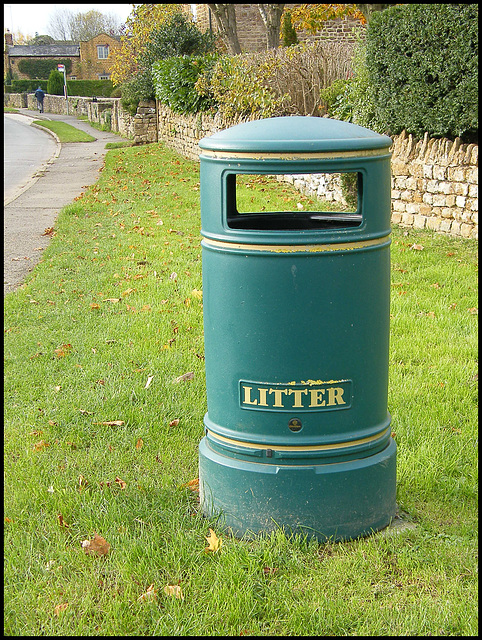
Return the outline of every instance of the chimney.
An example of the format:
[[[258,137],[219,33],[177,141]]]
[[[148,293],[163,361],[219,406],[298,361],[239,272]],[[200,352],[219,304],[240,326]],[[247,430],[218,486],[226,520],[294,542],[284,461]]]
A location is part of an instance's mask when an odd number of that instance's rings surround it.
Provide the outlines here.
[[[5,33],[5,45],[13,45],[13,34],[9,32],[8,28]]]

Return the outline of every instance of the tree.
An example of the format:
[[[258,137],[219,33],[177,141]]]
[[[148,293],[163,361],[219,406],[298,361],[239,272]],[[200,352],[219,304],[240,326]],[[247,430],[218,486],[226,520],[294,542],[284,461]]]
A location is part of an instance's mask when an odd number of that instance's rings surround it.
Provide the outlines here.
[[[95,10],[92,10],[85,13],[74,13],[68,10],[57,9],[50,17],[47,29],[50,35],[57,40],[64,41],[87,41],[101,33],[106,33],[114,35],[121,33],[123,27],[116,16],[113,14],[103,14]]]
[[[234,4],[209,4],[207,5],[211,10],[218,28],[219,36],[223,41],[230,55],[235,55],[241,53],[241,49],[237,34],[236,16]]]
[[[211,10],[218,28],[219,35],[223,41],[230,55],[235,55],[241,53],[241,48],[238,37],[236,19],[235,4],[207,4]],[[256,4],[266,30],[267,45],[267,49],[278,47],[279,43],[281,18],[285,4]]]
[[[136,5],[127,19],[126,24],[125,34],[121,36],[121,47],[112,53],[111,78],[114,86],[119,86],[135,77],[139,67],[144,57],[151,33],[159,27],[174,14],[180,12],[182,6],[178,4],[141,4]]]
[[[355,4],[355,6],[364,16],[367,21],[369,21],[374,12],[383,10],[387,8],[396,5],[394,4]]]
[[[258,4],[258,8],[266,29],[267,39],[267,48],[278,48],[280,37],[280,28],[282,13],[283,15],[284,4]]]

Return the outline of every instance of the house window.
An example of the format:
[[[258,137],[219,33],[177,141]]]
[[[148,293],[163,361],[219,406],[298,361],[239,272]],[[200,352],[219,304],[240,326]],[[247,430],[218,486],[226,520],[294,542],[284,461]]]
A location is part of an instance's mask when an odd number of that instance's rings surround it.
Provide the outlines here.
[[[99,80],[109,80],[110,78],[110,74],[101,74],[98,76]]]
[[[98,59],[107,59],[109,54],[109,46],[107,45],[97,45],[97,51]]]

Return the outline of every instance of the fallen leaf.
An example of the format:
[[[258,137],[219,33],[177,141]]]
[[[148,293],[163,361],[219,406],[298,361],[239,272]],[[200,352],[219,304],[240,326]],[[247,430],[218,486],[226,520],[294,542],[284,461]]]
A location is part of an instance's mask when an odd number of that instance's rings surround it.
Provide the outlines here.
[[[169,422],[169,427],[179,426],[180,419],[175,419]]]
[[[134,291],[134,289],[133,288],[129,288],[123,292],[122,293],[121,295],[124,297],[128,295]]]
[[[126,488],[126,482],[121,479],[118,477],[115,478],[115,483],[119,485],[122,490]]]
[[[165,594],[169,596],[174,596],[179,599],[184,600],[184,596],[181,589],[179,585],[165,585],[164,590]]]
[[[194,492],[198,492],[199,490],[199,478],[195,478],[195,479],[181,485],[180,488],[188,488]]]
[[[415,250],[422,250],[424,249],[423,245],[416,244],[412,244],[414,245],[411,245],[410,249]]]
[[[97,303],[92,303],[90,306],[91,309],[96,309],[94,310],[100,309],[100,305]]]
[[[65,610],[69,605],[69,603],[62,603],[64,604],[57,605],[54,609],[54,615],[59,616],[59,614]]]
[[[214,531],[210,528],[209,530],[210,532],[210,536],[207,536],[206,539],[209,543],[209,547],[206,547],[205,550],[207,552],[214,552],[219,551],[221,546],[222,546],[222,539],[217,537]]]
[[[468,311],[470,314],[474,315],[478,314],[478,308],[476,307],[472,307],[474,308],[469,308]]]
[[[193,289],[191,293],[193,296],[194,297],[198,299],[202,299],[202,291],[195,289]]]
[[[139,438],[136,444],[136,449],[138,449],[138,450],[142,448],[143,444],[143,440],[140,438]]]
[[[62,515],[63,514],[58,514],[58,518],[59,526],[65,528],[69,528],[69,527],[68,523],[66,523]]]
[[[42,440],[41,441],[35,444],[34,443],[33,450],[36,451],[41,451],[45,448],[49,446],[50,446],[50,444]]]
[[[157,599],[157,589],[154,589],[154,583],[148,587],[147,592],[138,597],[138,601],[153,601]]]
[[[81,545],[85,552],[86,553],[100,556],[105,555],[109,552],[111,545],[101,536],[94,532],[94,536],[92,540],[86,540],[82,541]]]
[[[71,344],[63,344],[62,346],[54,350],[55,355],[56,353],[57,358],[61,358],[65,357],[70,350],[71,348]]]
[[[102,301],[117,303],[122,299],[119,298],[107,298]]]
[[[40,235],[46,236],[49,235],[52,235],[54,232],[54,227],[47,227],[49,228],[45,228],[44,232]]]
[[[177,383],[180,382],[190,380],[194,378],[194,372],[188,372],[178,377],[173,381]]]
[[[80,474],[79,479],[79,491],[83,491],[82,490],[88,483],[84,476]]]
[[[115,421],[96,422],[92,423],[95,425],[112,426],[120,426],[124,425],[125,421],[121,420],[113,420]]]

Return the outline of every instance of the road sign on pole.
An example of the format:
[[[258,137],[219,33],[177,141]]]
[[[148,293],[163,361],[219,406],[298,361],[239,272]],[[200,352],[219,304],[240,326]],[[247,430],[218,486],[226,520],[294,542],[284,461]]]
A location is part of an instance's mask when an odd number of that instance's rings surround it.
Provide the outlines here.
[[[68,98],[67,91],[66,74],[65,65],[61,64],[57,64],[57,68],[59,72],[63,73],[64,79],[64,95],[66,100],[67,114],[68,116],[69,112]]]

